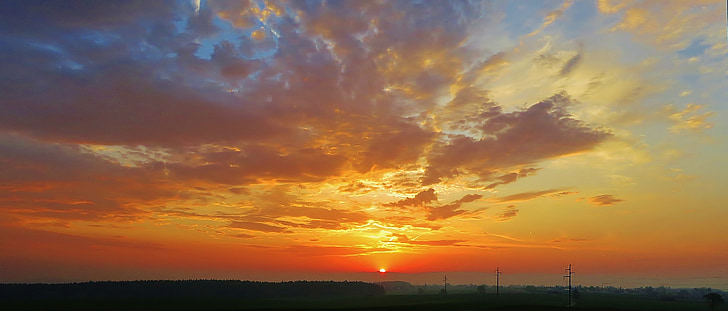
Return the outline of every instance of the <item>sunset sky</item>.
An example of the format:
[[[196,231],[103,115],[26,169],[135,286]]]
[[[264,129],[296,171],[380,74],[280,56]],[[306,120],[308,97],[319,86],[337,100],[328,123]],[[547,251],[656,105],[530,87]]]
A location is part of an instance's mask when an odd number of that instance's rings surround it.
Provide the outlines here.
[[[728,54],[725,1],[161,1],[4,1],[0,20],[0,282],[217,278],[279,281],[298,278],[347,279],[378,275],[380,267],[402,276],[473,272],[487,279],[466,281],[489,284],[496,266],[507,274],[558,276],[570,263],[579,274],[674,279],[709,278],[713,288],[728,288]]]

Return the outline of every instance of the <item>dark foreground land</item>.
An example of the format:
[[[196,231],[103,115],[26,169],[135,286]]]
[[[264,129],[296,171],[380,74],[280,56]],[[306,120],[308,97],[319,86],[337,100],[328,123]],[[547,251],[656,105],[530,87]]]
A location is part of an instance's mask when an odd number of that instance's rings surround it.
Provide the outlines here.
[[[0,284],[0,310],[353,310],[444,310],[448,311],[483,310],[533,311],[564,310],[593,310],[597,311],[618,310],[711,310],[706,303],[698,301],[666,301],[653,297],[626,295],[600,294],[582,295],[571,308],[566,307],[567,298],[564,294],[542,293],[501,293],[498,297],[493,293],[482,293],[405,295],[385,295],[381,287],[361,282],[296,282],[274,283],[228,281],[224,283],[203,283],[216,281],[189,281],[185,283],[166,281],[144,282],[99,282],[58,285],[36,284],[21,285],[13,284]],[[718,306],[715,310],[728,310],[725,306]],[[238,292],[242,288],[246,288],[245,293]]]

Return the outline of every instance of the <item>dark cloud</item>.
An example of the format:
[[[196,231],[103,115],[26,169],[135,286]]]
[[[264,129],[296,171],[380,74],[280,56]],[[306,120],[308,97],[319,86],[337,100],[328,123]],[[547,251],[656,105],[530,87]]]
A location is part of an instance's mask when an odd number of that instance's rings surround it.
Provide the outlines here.
[[[495,178],[497,181],[486,186],[485,189],[492,189],[500,185],[508,184],[514,182],[520,178],[526,177],[534,174],[541,168],[525,168],[515,172],[505,174]]]
[[[455,201],[455,203],[467,203],[475,201],[483,197],[481,196],[483,195],[475,194],[467,194],[460,199]]]
[[[604,195],[593,196],[588,199],[591,204],[595,206],[610,206],[620,202],[625,201],[624,200],[617,198],[613,195],[609,194],[602,194]]]
[[[562,68],[559,73],[560,76],[566,76],[568,75],[581,63],[582,59],[582,54],[577,54],[571,58],[566,62]]]
[[[285,129],[265,118],[250,105],[224,105],[224,101],[238,101],[233,95],[208,95],[190,88],[184,84],[158,79],[155,66],[141,66],[131,63],[120,63],[106,66],[97,71],[87,72],[26,73],[21,76],[28,76],[28,86],[8,90],[14,83],[0,84],[0,90],[7,91],[8,97],[0,105],[5,112],[0,117],[0,129],[18,131],[48,140],[109,145],[186,145],[220,141],[257,140],[287,133]],[[42,92],[33,92],[33,88],[42,89]]]
[[[376,189],[376,187],[368,185],[360,181],[356,181],[343,186],[340,186],[340,187],[336,189],[341,192],[345,192],[359,194],[365,194],[370,192]]]
[[[252,235],[241,233],[239,234],[231,234],[230,236],[238,238],[248,239],[250,238],[254,238],[255,236],[256,235]]]
[[[498,217],[498,221],[506,221],[518,215],[519,209],[515,207],[517,206],[515,205],[510,205],[505,208],[505,209]]]
[[[548,196],[556,198],[563,196],[574,194],[578,193],[579,192],[569,191],[561,191],[563,192],[555,193]]]
[[[235,194],[244,194],[249,195],[250,193],[251,192],[247,189],[243,187],[230,187],[232,188],[228,188],[228,191]]]
[[[396,206],[400,207],[415,206],[423,206],[426,204],[437,200],[437,196],[434,189],[430,188],[430,189],[422,191],[416,195],[412,198],[407,198],[399,201],[386,204],[386,206]]]
[[[464,172],[480,172],[520,165],[529,165],[542,160],[589,150],[607,138],[611,134],[587,126],[570,116],[566,109],[571,103],[570,97],[564,93],[559,93],[524,110],[507,113],[500,112],[500,109],[488,113],[477,126],[488,136],[480,139],[462,135],[453,136],[447,144],[438,145],[428,156],[429,165],[423,179],[423,184],[427,185]]]
[[[431,221],[446,219],[462,214],[467,211],[460,209],[461,205],[457,203],[449,204],[429,209],[429,213],[428,214],[427,219]]]
[[[229,150],[210,152],[201,151],[200,156],[203,161],[197,165],[191,165],[179,163],[166,164],[167,169],[174,177],[185,180],[196,179],[205,181],[232,185],[253,183],[259,180],[266,180],[270,179],[282,181],[314,181],[339,174],[348,160],[342,156],[326,154],[323,150],[307,149],[291,151],[286,154],[282,154],[278,151],[271,149],[253,146],[239,151]]]
[[[430,141],[434,134],[423,130],[416,125],[406,123],[402,123],[395,132],[377,135],[370,144],[361,162],[356,165],[359,172],[365,173],[373,169],[378,169],[397,168],[404,164],[414,163],[422,154],[424,148]]]
[[[437,207],[433,207],[428,209],[428,214],[427,219],[431,221],[443,219],[447,219],[455,216],[463,214],[468,211],[461,209],[462,204],[472,202],[482,198],[482,195],[476,194],[467,194],[461,198],[449,204]]]
[[[463,204],[472,202],[482,198],[482,195],[476,194],[466,194],[463,197],[448,204],[439,206],[426,206],[430,203],[437,200],[437,196],[433,188],[423,191],[422,191],[412,198],[408,198],[395,202],[385,204],[385,206],[406,207],[421,207],[427,212],[427,220],[432,221],[446,219],[459,215],[467,213],[468,211],[461,208]]]
[[[176,7],[179,2],[169,1],[160,1],[150,2],[141,0],[89,2],[80,0],[73,0],[60,2],[37,0],[10,0],[3,3],[3,9],[0,15],[0,28],[4,31],[11,31],[15,33],[36,35],[47,32],[53,33],[62,30],[71,30],[89,28],[104,30],[119,27],[128,26],[134,22],[144,21],[151,22],[158,20],[166,21],[172,19],[176,10],[183,9],[191,9],[191,7]]]

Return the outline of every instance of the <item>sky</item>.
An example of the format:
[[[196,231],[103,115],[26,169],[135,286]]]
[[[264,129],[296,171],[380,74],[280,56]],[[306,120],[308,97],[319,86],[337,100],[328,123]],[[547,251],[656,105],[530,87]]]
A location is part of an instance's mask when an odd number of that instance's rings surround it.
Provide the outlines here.
[[[388,278],[433,275],[450,272],[466,283],[492,283],[496,267],[506,275],[556,275],[552,283],[563,283],[564,268],[572,264],[576,274],[648,279],[669,286],[692,278],[715,288],[728,288],[727,200],[728,146],[728,54],[725,1],[68,1],[5,1],[0,12],[0,232],[0,282],[61,282],[66,281],[210,278],[272,280],[383,278],[378,269],[390,270]]]

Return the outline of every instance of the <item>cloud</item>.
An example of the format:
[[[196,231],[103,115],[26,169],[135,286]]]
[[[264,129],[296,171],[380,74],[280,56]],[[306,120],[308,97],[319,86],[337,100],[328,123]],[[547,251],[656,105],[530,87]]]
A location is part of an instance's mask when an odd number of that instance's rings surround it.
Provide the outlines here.
[[[349,246],[321,245],[292,245],[281,249],[282,254],[319,257],[324,256],[354,256],[375,253],[389,252],[391,249],[381,247],[379,248]]]
[[[550,241],[553,243],[558,243],[577,242],[584,242],[591,241],[590,239],[580,238],[559,238],[561,239],[557,239]]]
[[[217,183],[233,185],[252,183],[262,180],[272,179],[285,180],[302,180],[306,181],[319,180],[326,177],[339,175],[348,160],[342,156],[328,154],[319,149],[311,149],[291,150],[283,154],[276,150],[254,146],[240,150],[198,151],[200,159],[197,163],[174,163],[166,164],[166,168],[177,178],[184,179],[197,179]]]
[[[437,201],[437,196],[433,188],[423,191],[422,191],[412,198],[408,198],[395,202],[384,204],[388,206],[405,207],[409,206],[416,207],[422,207],[427,213],[427,220],[432,221],[446,219],[466,213],[466,210],[460,209],[463,204],[472,202],[482,198],[482,195],[478,194],[467,194],[457,200],[445,205],[437,206],[427,206],[429,202]]]
[[[47,220],[80,220],[102,222],[124,222],[140,220],[152,216],[146,207],[177,199],[180,195],[178,189],[164,180],[162,172],[148,167],[125,167],[117,165],[93,154],[86,153],[74,145],[48,144],[16,135],[0,134],[0,168],[3,172],[0,177],[0,209],[27,221]]]
[[[566,93],[560,93],[520,111],[504,113],[498,108],[482,113],[478,124],[474,125],[482,131],[484,138],[478,138],[462,135],[455,135],[445,144],[437,145],[428,156],[429,165],[422,181],[424,185],[436,183],[446,178],[469,172],[475,173],[517,166],[530,165],[539,161],[589,150],[608,138],[610,134],[602,130],[591,128],[570,116],[566,109],[571,103],[571,99]]]
[[[171,21],[177,8],[166,3],[148,3],[147,1],[137,0],[126,1],[122,3],[86,3],[82,1],[71,1],[64,4],[33,0],[25,1],[9,1],[4,4],[5,8],[0,15],[0,27],[5,31],[10,31],[25,35],[29,34],[36,35],[57,33],[62,30],[75,30],[87,28],[108,29],[127,27],[134,21],[143,20],[160,23]],[[31,20],[25,17],[29,16],[35,17]]]
[[[346,185],[338,187],[336,191],[345,192],[359,194],[365,194],[370,192],[376,189],[377,188],[376,186],[368,185],[361,181],[355,181]]]
[[[665,106],[664,110],[668,115],[669,120],[674,124],[670,129],[671,132],[676,133],[683,131],[703,132],[702,131],[710,128],[714,125],[706,120],[716,114],[710,111],[701,114],[698,112],[706,106],[702,105],[698,105],[690,103],[683,110],[678,111],[671,105]]]
[[[569,75],[582,61],[582,54],[577,54],[569,59],[564,65],[560,71],[559,74],[561,77]]]
[[[257,207],[247,209],[244,213],[229,216],[221,215],[224,219],[231,219],[235,221],[242,221],[271,224],[282,227],[293,228],[337,230],[350,228],[367,223],[373,217],[365,212],[350,208],[345,209],[329,207],[327,202],[310,202],[303,200],[292,194],[288,186],[279,186],[262,195],[254,196],[253,202]]]
[[[134,239],[124,236],[99,236],[91,237],[75,234],[62,233],[43,230],[23,228],[11,226],[0,226],[0,233],[5,237],[0,244],[0,249],[11,249],[15,248],[24,249],[31,248],[38,249],[42,249],[44,245],[61,245],[67,249],[81,249],[90,247],[97,248],[121,248],[145,250],[162,250],[166,249],[165,245],[158,243]]]
[[[468,194],[459,199],[454,202],[459,204],[463,203],[467,203],[475,201],[483,197],[481,196],[483,195],[475,194]]]
[[[241,233],[237,233],[239,234],[230,234],[230,236],[238,238],[249,239],[249,238],[253,238],[256,236],[254,235],[247,234]]]
[[[600,12],[606,14],[612,14],[618,12],[628,5],[632,1],[628,0],[597,0],[597,6]]]
[[[515,207],[517,206],[515,205],[508,205],[505,209],[498,217],[498,221],[506,221],[518,215],[519,209]]]
[[[570,7],[574,2],[571,0],[565,0],[559,8],[551,11],[546,15],[542,24],[539,28],[528,34],[525,36],[530,37],[536,35],[563,15],[564,11]]]
[[[465,242],[467,240],[418,240],[417,238],[413,239],[408,238],[405,234],[393,234],[390,236],[394,237],[396,242],[406,244],[415,245],[438,246],[451,246],[456,245],[459,243]]]
[[[467,211],[460,209],[461,204],[457,203],[453,203],[451,204],[445,205],[437,207],[434,207],[430,209],[428,214],[427,219],[431,221],[446,219],[459,215],[463,214]]]
[[[492,189],[497,186],[512,183],[521,178],[529,176],[534,174],[541,168],[525,168],[515,172],[505,174],[495,178],[497,181],[486,186],[485,189]]]
[[[574,194],[578,193],[579,192],[569,191],[564,191],[560,192],[549,195],[551,197],[557,198],[563,196]]]
[[[19,131],[42,139],[75,143],[86,143],[110,145],[136,145],[140,144],[183,145],[215,141],[259,140],[286,133],[285,129],[273,123],[250,105],[231,106],[223,104],[223,100],[236,100],[232,95],[218,95],[214,98],[195,91],[182,83],[173,84],[166,81],[154,79],[156,67],[131,63],[121,63],[81,75],[77,72],[62,72],[51,75],[31,70],[23,75],[32,75],[33,82],[19,90],[6,89],[10,84],[1,84],[0,89],[8,90],[9,98],[1,104],[5,112],[0,118],[0,129]],[[43,88],[45,92],[18,94],[22,92],[31,92],[31,88]],[[53,107],[62,107],[61,111],[54,111]],[[62,82],[49,81],[57,79]]]
[[[685,48],[696,38],[702,37],[708,34],[711,28],[717,27],[726,28],[721,24],[725,17],[721,10],[725,7],[725,3],[718,1],[694,1],[651,2],[649,1],[631,2],[622,1],[614,3],[607,1],[601,1],[597,4],[601,13],[608,14],[623,13],[618,24],[610,30],[615,31],[627,31],[635,35],[636,39],[661,49],[670,50],[680,50]]]
[[[361,160],[356,166],[358,171],[362,173],[366,173],[373,169],[397,168],[402,165],[415,162],[422,154],[426,145],[430,142],[433,134],[422,129],[416,125],[404,123],[397,125],[396,130],[385,135],[377,135],[369,145]]]
[[[527,201],[533,199],[549,195],[556,194],[562,194],[564,193],[563,189],[551,189],[547,190],[519,193],[503,197],[495,198],[494,201],[500,203]]]
[[[263,223],[255,222],[231,222],[228,227],[239,229],[243,229],[262,232],[269,233],[292,233],[286,227],[276,226]]]
[[[588,199],[591,204],[595,206],[610,206],[620,202],[625,201],[624,200],[617,198],[613,195],[607,194],[602,194],[604,195],[593,196]]]
[[[434,207],[428,208],[428,212],[427,219],[431,221],[446,219],[459,215],[464,214],[468,211],[461,209],[462,204],[472,202],[482,198],[482,195],[476,194],[468,194],[459,199],[444,206]]]
[[[431,188],[420,192],[412,198],[407,198],[399,201],[386,204],[386,206],[396,206],[400,207],[413,206],[423,206],[426,204],[437,200],[437,196],[434,189]]]

